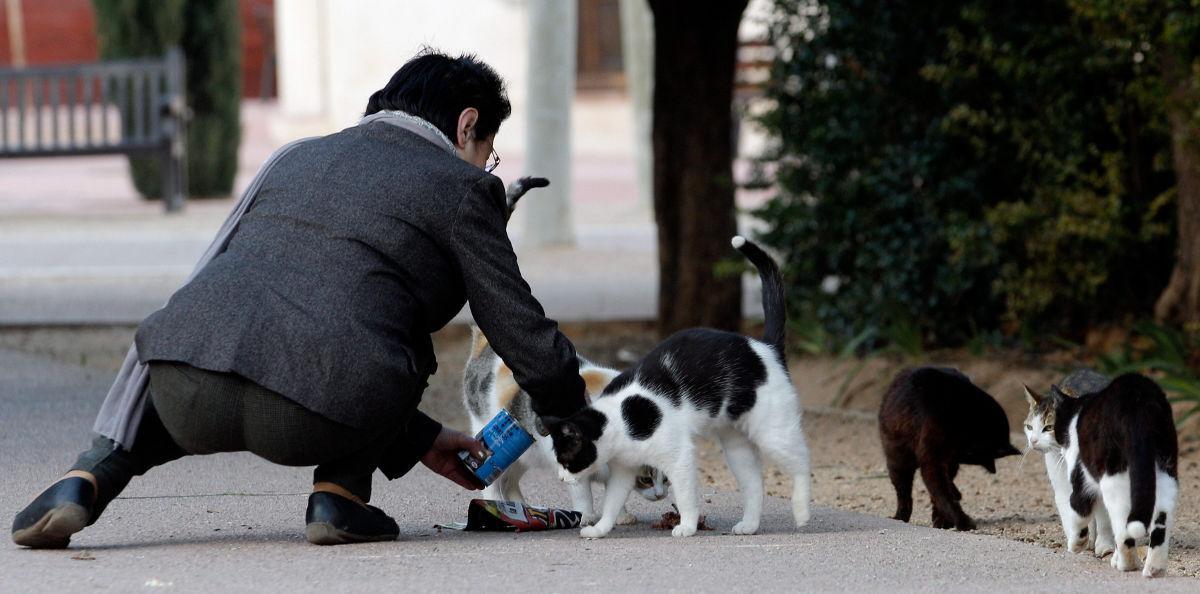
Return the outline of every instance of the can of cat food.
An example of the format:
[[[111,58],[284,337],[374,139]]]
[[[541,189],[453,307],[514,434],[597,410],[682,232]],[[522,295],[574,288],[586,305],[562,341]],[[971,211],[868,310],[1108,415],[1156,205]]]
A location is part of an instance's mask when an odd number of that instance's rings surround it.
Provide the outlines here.
[[[480,461],[465,451],[458,454],[465,466],[486,485],[490,485],[533,444],[534,439],[506,410],[501,409],[494,418],[485,425],[476,437],[485,444],[485,457]]]

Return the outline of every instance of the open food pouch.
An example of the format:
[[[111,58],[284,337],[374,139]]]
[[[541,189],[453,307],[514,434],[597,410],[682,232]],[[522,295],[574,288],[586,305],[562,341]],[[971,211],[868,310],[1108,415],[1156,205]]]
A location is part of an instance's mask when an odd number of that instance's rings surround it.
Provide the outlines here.
[[[579,511],[551,508],[535,507],[516,502],[474,499],[469,503],[466,523],[441,524],[442,528],[471,531],[503,531],[518,532],[573,528],[580,527],[582,515]]]

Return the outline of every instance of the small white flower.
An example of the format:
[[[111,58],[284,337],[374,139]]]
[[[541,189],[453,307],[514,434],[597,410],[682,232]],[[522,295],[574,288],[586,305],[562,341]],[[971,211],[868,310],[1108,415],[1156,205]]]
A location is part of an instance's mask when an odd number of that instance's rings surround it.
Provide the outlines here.
[[[841,282],[839,277],[830,274],[823,279],[820,286],[822,291],[826,294],[831,295],[835,294],[839,290]]]

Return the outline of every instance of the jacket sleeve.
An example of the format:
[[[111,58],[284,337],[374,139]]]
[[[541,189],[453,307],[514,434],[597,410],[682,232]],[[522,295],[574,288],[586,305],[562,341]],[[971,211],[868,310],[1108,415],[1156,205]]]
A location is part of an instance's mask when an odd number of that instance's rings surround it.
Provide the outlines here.
[[[520,272],[505,226],[507,216],[503,189],[499,179],[489,175],[474,183],[461,202],[451,234],[451,248],[460,268],[472,316],[496,352],[513,372],[515,381],[531,396],[534,412],[541,416],[568,417],[585,405],[585,386],[579,374],[579,364],[573,344],[559,331],[556,321],[548,319]]]
[[[379,467],[382,473],[389,479],[396,479],[408,473],[429,450],[442,428],[442,425],[417,409],[409,420],[405,434],[392,450],[390,455],[380,463]]]

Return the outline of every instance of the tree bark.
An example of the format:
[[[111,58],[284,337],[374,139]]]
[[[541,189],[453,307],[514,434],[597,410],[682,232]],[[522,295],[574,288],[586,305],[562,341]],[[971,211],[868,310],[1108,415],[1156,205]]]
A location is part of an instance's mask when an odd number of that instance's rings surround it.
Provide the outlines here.
[[[654,15],[654,84],[652,142],[653,152],[653,198],[657,225],[660,274],[658,307],[660,332],[664,335],[696,325],[736,331],[740,327],[741,283],[738,277],[715,278],[715,267],[720,260],[732,255],[729,240],[736,232],[733,173],[732,102],[739,22],[748,0],[718,0],[710,2],[681,2],[677,0],[648,0]]]
[[[1168,51],[1163,60],[1163,74],[1169,91],[1167,114],[1171,129],[1173,166],[1176,174],[1176,198],[1178,206],[1178,243],[1176,263],[1169,282],[1155,305],[1155,318],[1160,322],[1191,324],[1200,322],[1200,132],[1190,112],[1200,97],[1189,64],[1181,64],[1179,58]]]

